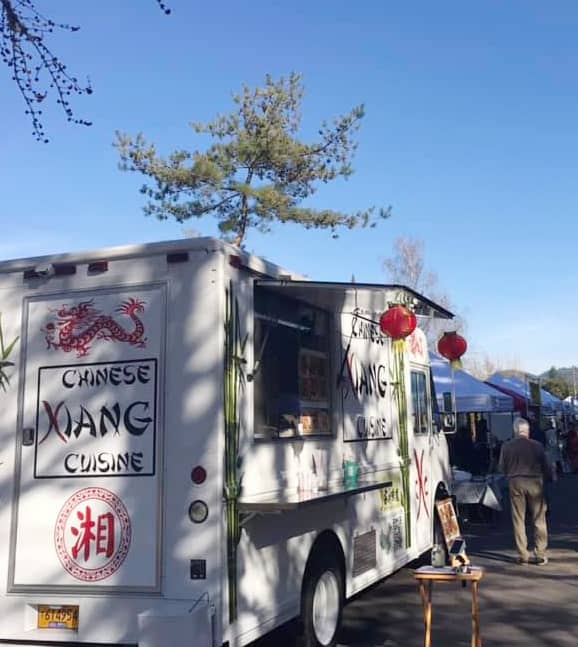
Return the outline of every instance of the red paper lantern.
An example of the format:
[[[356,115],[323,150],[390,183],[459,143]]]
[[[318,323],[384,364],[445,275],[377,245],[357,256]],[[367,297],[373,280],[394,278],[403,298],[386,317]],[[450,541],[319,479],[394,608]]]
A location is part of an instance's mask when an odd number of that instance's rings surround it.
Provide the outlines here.
[[[441,355],[452,363],[459,362],[460,359],[467,350],[467,341],[461,336],[457,332],[453,331],[454,332],[445,332],[438,342],[438,350]]]
[[[410,310],[404,306],[400,305],[396,305],[391,307],[380,316],[380,329],[382,333],[387,335],[395,340],[399,340],[403,339],[409,335],[415,330],[417,323],[416,315]]]

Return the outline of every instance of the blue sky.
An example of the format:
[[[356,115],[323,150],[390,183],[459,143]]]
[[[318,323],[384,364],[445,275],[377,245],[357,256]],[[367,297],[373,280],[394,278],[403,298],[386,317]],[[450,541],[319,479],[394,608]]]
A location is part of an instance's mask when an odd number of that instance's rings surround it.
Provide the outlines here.
[[[394,238],[402,236],[423,239],[427,264],[467,323],[471,354],[533,371],[577,363],[578,279],[575,256],[578,227],[578,4],[571,2],[544,3],[535,1],[419,2],[270,1],[196,3],[188,0],[167,0],[173,15],[165,18],[153,0],[61,0],[57,3],[40,0],[36,4],[56,19],[81,25],[81,32],[55,36],[52,47],[78,76],[90,76],[95,94],[73,101],[77,115],[95,121],[91,128],[69,126],[54,107],[45,106],[45,125],[52,143],[40,146],[32,137],[21,99],[4,68],[0,68],[2,93],[0,163],[2,181],[0,259],[182,237],[183,226],[143,217],[139,176],[119,172],[113,143],[114,131],[143,132],[165,152],[197,143],[187,123],[207,120],[231,107],[231,95],[245,83],[257,86],[265,76],[302,72],[307,92],[303,108],[305,133],[314,132],[319,122],[363,102],[366,107],[352,179],[323,187],[313,204],[351,211],[371,205],[392,205],[394,215],[375,230],[345,232],[335,241],[326,233],[279,225],[267,236],[251,233],[246,247],[285,266],[321,280],[385,281],[382,259],[391,254]],[[186,226],[209,236],[216,232],[212,221],[191,220]]]

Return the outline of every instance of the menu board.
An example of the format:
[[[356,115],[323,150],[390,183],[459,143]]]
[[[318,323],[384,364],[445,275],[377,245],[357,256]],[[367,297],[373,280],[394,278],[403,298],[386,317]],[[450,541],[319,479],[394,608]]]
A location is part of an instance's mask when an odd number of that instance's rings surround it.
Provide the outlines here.
[[[455,539],[461,536],[459,525],[457,519],[451,498],[436,501],[436,509],[440,520],[447,548],[449,549]]]
[[[330,433],[329,412],[329,370],[327,353],[301,348],[299,352],[299,395],[301,402],[301,410],[300,421],[301,433],[307,434]]]

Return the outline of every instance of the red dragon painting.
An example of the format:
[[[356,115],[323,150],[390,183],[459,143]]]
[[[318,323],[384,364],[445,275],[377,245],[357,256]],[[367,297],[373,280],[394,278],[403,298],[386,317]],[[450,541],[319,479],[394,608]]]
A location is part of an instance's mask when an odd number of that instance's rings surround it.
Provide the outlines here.
[[[110,315],[105,314],[94,306],[94,300],[83,301],[71,306],[64,305],[56,311],[56,321],[49,322],[42,330],[45,334],[48,349],[60,350],[66,353],[75,352],[77,357],[83,357],[88,355],[92,344],[95,340],[101,340],[127,343],[137,347],[145,347],[147,339],[144,335],[145,330],[144,325],[137,315],[144,312],[146,302],[130,297],[115,310],[133,321],[134,328],[131,332],[127,330]]]

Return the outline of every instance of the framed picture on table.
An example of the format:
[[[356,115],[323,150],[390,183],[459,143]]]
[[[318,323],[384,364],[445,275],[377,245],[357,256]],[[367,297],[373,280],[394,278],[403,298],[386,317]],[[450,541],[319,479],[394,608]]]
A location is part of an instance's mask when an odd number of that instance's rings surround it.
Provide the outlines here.
[[[455,539],[461,537],[461,533],[451,497],[443,500],[436,501],[436,508],[443,532],[446,545],[449,551]]]

